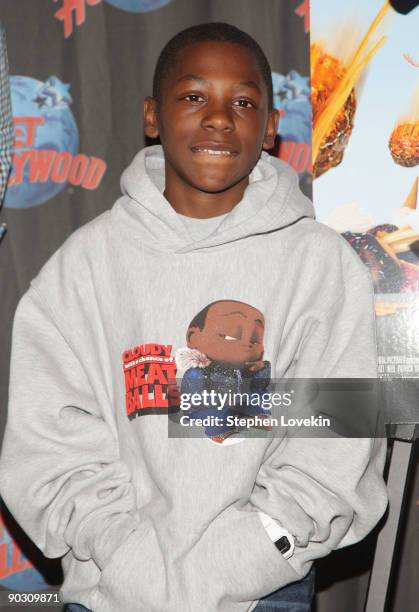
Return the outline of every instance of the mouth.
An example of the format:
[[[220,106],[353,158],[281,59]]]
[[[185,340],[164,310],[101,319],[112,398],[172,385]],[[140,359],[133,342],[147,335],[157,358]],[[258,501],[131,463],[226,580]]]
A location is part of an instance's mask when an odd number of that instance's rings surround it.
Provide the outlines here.
[[[236,157],[239,153],[232,145],[224,143],[210,142],[201,142],[203,143],[198,143],[190,147],[192,153],[202,155],[207,155],[217,157]]]

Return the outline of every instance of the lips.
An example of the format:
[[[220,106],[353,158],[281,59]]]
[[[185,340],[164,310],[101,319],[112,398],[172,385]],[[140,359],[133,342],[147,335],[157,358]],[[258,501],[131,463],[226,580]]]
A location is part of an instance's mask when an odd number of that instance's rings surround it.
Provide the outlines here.
[[[215,157],[233,157],[238,155],[238,150],[232,145],[228,143],[222,143],[214,141],[206,141],[204,142],[200,142],[195,144],[190,147],[191,151],[195,154],[211,155]]]

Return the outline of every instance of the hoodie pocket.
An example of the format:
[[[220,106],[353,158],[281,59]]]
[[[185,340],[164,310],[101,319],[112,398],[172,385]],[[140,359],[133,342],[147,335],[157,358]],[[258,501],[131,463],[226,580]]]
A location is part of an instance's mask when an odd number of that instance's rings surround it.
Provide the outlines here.
[[[256,513],[241,511],[229,508],[213,521],[200,537],[195,535],[191,543],[177,550],[176,541],[168,536],[164,538],[165,529],[158,529],[150,520],[144,521],[137,530],[133,531],[113,554],[102,572],[93,604],[94,612],[123,612],[134,609],[138,612],[208,612],[246,612],[254,601],[301,577],[281,555],[269,538]]]
[[[139,612],[162,612],[170,609],[165,606],[170,598],[170,589],[175,585],[169,585],[167,581],[165,556],[156,531],[151,521],[144,521],[139,528],[131,532],[126,539],[115,551],[102,571],[95,598],[94,610],[98,612],[124,612],[134,609]]]

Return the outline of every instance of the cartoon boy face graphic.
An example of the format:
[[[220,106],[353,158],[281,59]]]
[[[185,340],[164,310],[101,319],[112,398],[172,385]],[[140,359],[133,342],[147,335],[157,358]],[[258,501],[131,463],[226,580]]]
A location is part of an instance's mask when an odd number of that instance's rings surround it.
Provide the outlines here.
[[[217,392],[210,405],[194,406],[189,419],[204,418],[216,414],[218,419],[217,423],[211,422],[204,427],[205,434],[214,442],[223,443],[225,439],[240,431],[228,418],[238,414],[249,417],[260,415],[266,416],[266,409],[262,408],[262,397],[268,386],[270,379],[270,361],[263,361],[265,319],[261,311],[246,303],[234,300],[219,300],[208,305],[199,312],[189,324],[186,335],[187,347],[179,349],[176,353],[176,361],[180,369],[184,371],[181,386],[181,393],[189,396],[205,392]],[[232,391],[244,395],[248,394],[253,399],[236,405],[236,399],[219,405],[220,397]],[[271,429],[264,425],[261,429]]]
[[[210,360],[236,367],[246,367],[253,372],[263,366],[263,359],[264,348],[263,344],[265,321],[263,314],[257,309],[243,302],[232,300],[220,300],[207,306],[191,321],[187,333],[187,344],[188,348],[197,350],[206,355]]]

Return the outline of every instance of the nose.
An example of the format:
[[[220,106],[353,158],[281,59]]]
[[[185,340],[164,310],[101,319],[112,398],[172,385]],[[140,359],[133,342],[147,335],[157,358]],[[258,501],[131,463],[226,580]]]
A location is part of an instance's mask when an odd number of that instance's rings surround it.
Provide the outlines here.
[[[224,131],[230,132],[234,130],[234,123],[232,115],[232,109],[228,105],[221,103],[212,103],[211,105],[207,106],[205,115],[202,120],[202,127],[207,130]]]

